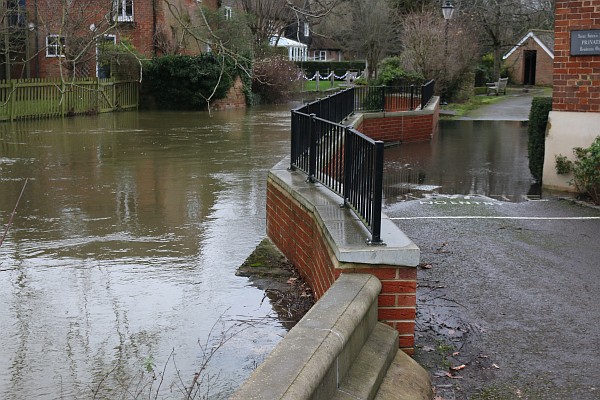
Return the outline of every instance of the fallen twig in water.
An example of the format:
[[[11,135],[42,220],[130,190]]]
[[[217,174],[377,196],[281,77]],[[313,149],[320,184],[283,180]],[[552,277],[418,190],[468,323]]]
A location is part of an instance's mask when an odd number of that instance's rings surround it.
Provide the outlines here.
[[[6,237],[9,230],[12,224],[12,222],[20,201],[23,194],[28,181],[27,177],[26,179],[23,186],[21,191],[14,208],[11,214],[8,224],[7,224],[3,235],[0,239],[0,247]]]

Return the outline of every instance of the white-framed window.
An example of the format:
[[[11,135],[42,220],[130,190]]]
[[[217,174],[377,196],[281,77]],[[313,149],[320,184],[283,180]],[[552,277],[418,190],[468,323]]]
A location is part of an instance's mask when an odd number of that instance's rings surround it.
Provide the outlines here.
[[[327,51],[325,50],[315,50],[314,53],[314,61],[326,61],[327,59]]]
[[[133,22],[133,0],[114,0],[114,9],[115,17],[116,21],[121,22]]]
[[[224,16],[226,20],[230,20],[232,17],[232,8],[228,6],[224,6],[226,7],[223,7],[224,12]]]
[[[304,22],[304,37],[309,37],[310,35],[310,26],[308,22]]]
[[[46,57],[65,57],[65,38],[59,35],[54,34],[46,36]]]

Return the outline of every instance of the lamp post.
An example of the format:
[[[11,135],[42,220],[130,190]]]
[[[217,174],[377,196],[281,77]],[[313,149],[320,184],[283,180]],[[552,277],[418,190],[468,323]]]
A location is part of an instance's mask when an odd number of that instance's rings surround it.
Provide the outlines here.
[[[448,55],[448,32],[449,20],[451,20],[453,16],[454,11],[454,7],[450,0],[446,0],[442,6],[442,10],[443,16],[445,20],[445,31],[444,54],[444,77],[445,75],[444,85],[442,93],[442,104],[447,102],[447,79],[448,75],[447,71]]]

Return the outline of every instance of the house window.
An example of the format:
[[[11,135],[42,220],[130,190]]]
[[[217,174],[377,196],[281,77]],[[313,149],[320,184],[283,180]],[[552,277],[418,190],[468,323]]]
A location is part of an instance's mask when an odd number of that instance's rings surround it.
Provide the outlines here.
[[[116,15],[116,20],[119,22],[133,22],[133,0],[114,0],[114,11]]]
[[[46,38],[46,57],[65,57],[65,38],[58,35],[48,35]]]
[[[304,37],[309,37],[310,35],[310,27],[308,22],[304,22]]]
[[[222,8],[224,9],[224,16],[226,20],[230,20],[232,17],[232,8],[227,6]]]
[[[314,61],[326,61],[327,59],[327,51],[325,50],[318,50],[320,51],[315,50],[314,53]]]

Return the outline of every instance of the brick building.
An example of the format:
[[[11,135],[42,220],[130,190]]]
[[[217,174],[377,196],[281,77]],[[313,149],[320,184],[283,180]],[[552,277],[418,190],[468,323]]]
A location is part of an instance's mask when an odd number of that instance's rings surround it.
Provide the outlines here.
[[[567,182],[573,177],[566,175],[556,175],[555,156],[561,154],[572,158],[573,147],[589,147],[595,137],[600,135],[600,0],[557,0],[555,8],[555,45],[553,97],[552,111],[549,116],[545,150],[545,157],[543,175],[543,185],[547,188],[565,190],[574,190]]]
[[[111,66],[101,61],[101,54],[106,44],[116,44],[127,40],[140,55],[147,57],[168,53],[198,54],[208,49],[205,41],[195,39],[183,26],[200,26],[199,6],[217,10],[217,0],[175,0],[170,2],[150,0],[74,0],[67,2],[59,0],[12,0],[4,3],[4,15],[15,15],[11,18],[5,18],[2,43],[8,43],[12,46],[4,45],[0,54],[0,62],[4,65],[0,70],[0,79],[65,76],[92,77],[110,75]]]
[[[504,64],[507,68],[511,82],[520,85],[533,85],[552,86],[553,82],[554,40],[554,32],[550,31],[531,31],[518,42],[519,43],[503,56]]]

